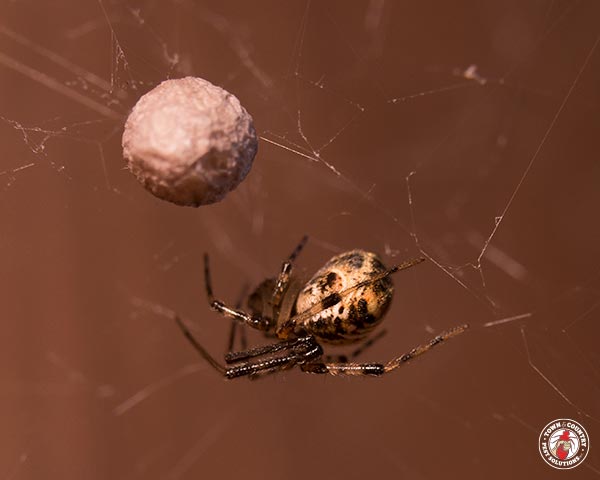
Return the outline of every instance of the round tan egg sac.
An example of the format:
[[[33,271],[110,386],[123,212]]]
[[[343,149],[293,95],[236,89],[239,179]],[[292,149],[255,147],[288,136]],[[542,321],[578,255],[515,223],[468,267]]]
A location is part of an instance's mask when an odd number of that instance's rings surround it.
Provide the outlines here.
[[[249,172],[258,147],[256,134],[251,117],[235,96],[203,79],[190,77],[179,79],[167,80],[140,98],[131,113],[126,123],[122,141],[124,155],[130,169],[141,183],[152,193],[158,197],[180,205],[198,206],[217,202],[238,185]]]

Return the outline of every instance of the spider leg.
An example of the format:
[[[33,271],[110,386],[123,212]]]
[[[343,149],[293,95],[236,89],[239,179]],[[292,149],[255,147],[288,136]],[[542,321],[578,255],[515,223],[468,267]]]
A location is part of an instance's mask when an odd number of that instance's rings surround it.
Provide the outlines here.
[[[382,330],[375,335],[369,338],[348,355],[329,355],[325,356],[327,362],[347,363],[349,359],[351,360],[356,358],[369,348],[386,334],[387,332],[386,330]]]
[[[463,333],[469,326],[465,324],[453,328],[440,334],[429,341],[428,343],[417,346],[410,351],[392,360],[385,364],[377,363],[343,363],[309,362],[302,365],[301,369],[305,372],[309,373],[339,375],[344,375],[379,376],[392,371],[413,359],[429,351],[434,347],[453,337]]]
[[[247,342],[246,331],[243,325],[238,321],[232,318],[231,323],[228,345],[227,352],[232,352],[234,349],[236,335],[239,329],[240,335],[239,334],[241,350],[245,350],[247,347]],[[244,298],[246,297],[248,290],[248,285],[246,284],[242,289],[238,300],[235,305],[235,310],[240,309]]]
[[[216,311],[225,316],[232,319],[246,324],[256,329],[264,331],[268,331],[271,327],[272,321],[258,315],[250,315],[239,309],[230,308],[222,301],[215,299],[213,292],[210,271],[208,254],[204,253],[204,271],[206,291],[209,304],[212,310]]]
[[[244,328],[243,324],[236,320],[231,320],[231,324],[229,338],[228,343],[227,352],[231,352],[234,351],[234,345],[238,330],[239,331],[240,347],[244,351],[247,347],[247,340],[246,331]]]
[[[212,287],[212,283],[211,279],[209,261],[209,257],[206,252],[204,255],[204,272],[205,286],[207,297],[209,304],[212,304],[215,300]]]
[[[310,336],[306,337],[301,337],[290,340],[274,343],[252,348],[247,350],[236,352],[230,352],[225,355],[225,359],[226,363],[233,363],[263,355],[272,354],[279,351],[292,349],[305,344],[314,345],[316,342],[313,337]]]
[[[203,358],[216,370],[221,374],[225,374],[226,370],[225,367],[220,364],[202,347],[182,321],[178,314],[174,314],[174,319],[178,325],[185,337],[189,341],[199,354]]]
[[[305,245],[308,239],[308,235],[305,235],[290,255],[288,259],[282,264],[282,268],[277,279],[276,284],[271,299],[271,303],[276,309],[280,306],[283,295],[287,288],[290,280],[293,266],[293,263]]]
[[[251,379],[261,375],[273,373],[289,369],[298,364],[302,364],[312,361],[321,356],[323,352],[321,347],[313,337],[303,337],[286,343],[285,349],[289,351],[280,356],[273,355],[274,350],[265,358],[246,362],[226,368],[225,375],[228,379],[231,379],[243,376],[250,376]],[[265,347],[257,349],[253,349],[252,353],[257,355],[265,355]],[[280,344],[275,344],[270,347],[278,347]],[[280,351],[281,347],[276,349]]]
[[[260,355],[271,354],[268,358],[246,362],[226,368],[217,362],[199,343],[177,314],[174,314],[174,319],[184,335],[200,355],[204,359],[217,371],[229,379],[245,376],[253,377],[259,374],[273,373],[291,368],[297,364],[313,360],[321,356],[323,352],[321,347],[313,337],[302,337],[291,341],[278,343],[240,353],[248,353],[244,356],[240,355],[239,359],[250,358]],[[273,356],[272,354],[283,349],[291,350],[283,356]]]
[[[373,336],[368,339],[350,354],[351,359],[357,358],[361,354],[384,336],[385,336],[388,330],[382,330]]]
[[[442,333],[431,339],[428,343],[420,345],[414,348],[409,352],[388,362],[385,366],[385,371],[389,372],[397,368],[416,357],[428,352],[434,347],[449,339],[465,332],[469,327],[468,323],[454,327]]]

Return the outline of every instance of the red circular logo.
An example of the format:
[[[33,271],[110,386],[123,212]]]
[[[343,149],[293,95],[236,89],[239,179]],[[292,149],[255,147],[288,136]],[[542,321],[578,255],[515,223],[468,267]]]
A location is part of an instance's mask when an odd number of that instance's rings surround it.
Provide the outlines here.
[[[583,462],[587,455],[589,450],[589,437],[583,426],[579,423],[570,419],[556,419],[546,425],[540,434],[539,441],[539,450],[542,457],[550,466],[559,469],[571,469],[577,466]]]

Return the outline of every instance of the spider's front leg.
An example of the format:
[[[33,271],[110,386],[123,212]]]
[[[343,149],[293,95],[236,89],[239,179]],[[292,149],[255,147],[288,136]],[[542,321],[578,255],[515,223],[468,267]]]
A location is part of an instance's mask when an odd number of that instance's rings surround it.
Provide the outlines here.
[[[289,341],[276,343],[240,352],[233,352],[226,355],[227,364],[237,363],[231,366],[223,366],[213,358],[195,338],[178,315],[174,314],[174,319],[184,335],[201,357],[209,363],[215,370],[229,379],[245,376],[263,375],[289,369],[297,365],[316,360],[321,357],[323,350],[314,337],[310,336],[297,338]],[[284,351],[283,355],[278,356],[277,353]],[[244,362],[241,360],[249,360]]]
[[[226,368],[217,362],[207,351],[196,339],[177,314],[174,314],[174,319],[177,324],[181,330],[184,336],[192,345],[201,357],[205,359],[213,368],[221,374],[225,374]]]
[[[250,360],[225,368],[225,376],[229,379],[236,378],[242,376],[254,376],[274,373],[292,368],[298,364],[302,365],[308,362],[314,361],[322,356],[323,350],[314,337],[309,336],[298,338],[291,340],[255,348],[242,352],[229,353],[226,357],[226,362],[231,363],[240,362],[241,360],[250,359]],[[278,352],[284,352],[283,355],[277,355]]]
[[[242,322],[251,327],[266,332],[273,329],[273,321],[259,315],[252,315],[248,314],[242,310],[229,307],[223,302],[215,298],[213,293],[208,254],[204,254],[204,271],[206,291],[209,304],[212,310],[216,311],[227,317],[237,321]]]
[[[308,236],[305,235],[285,262],[282,264],[282,268],[278,276],[271,299],[271,304],[277,309],[279,309],[284,294],[290,282],[293,265],[293,263],[308,241]]]
[[[244,351],[247,347],[247,339],[245,325],[236,320],[232,319],[231,322],[229,335],[228,340],[228,346],[226,351],[230,352],[234,351],[234,347],[236,342],[236,337],[239,337],[240,348]],[[246,283],[242,289],[239,298],[235,305],[235,309],[239,310],[245,297],[247,296],[248,287]]]

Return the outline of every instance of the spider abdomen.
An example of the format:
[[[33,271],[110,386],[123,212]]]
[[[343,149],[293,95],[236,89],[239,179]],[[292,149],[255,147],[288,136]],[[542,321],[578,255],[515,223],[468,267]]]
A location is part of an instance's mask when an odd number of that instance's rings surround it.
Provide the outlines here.
[[[333,257],[314,275],[300,292],[296,301],[296,313],[300,314],[319,303],[320,311],[304,319],[296,325],[297,333],[306,332],[327,343],[342,344],[352,343],[363,339],[379,324],[390,306],[394,290],[392,281],[389,276],[361,286],[354,290],[351,288],[385,272],[386,267],[376,254],[362,250],[352,250]]]

